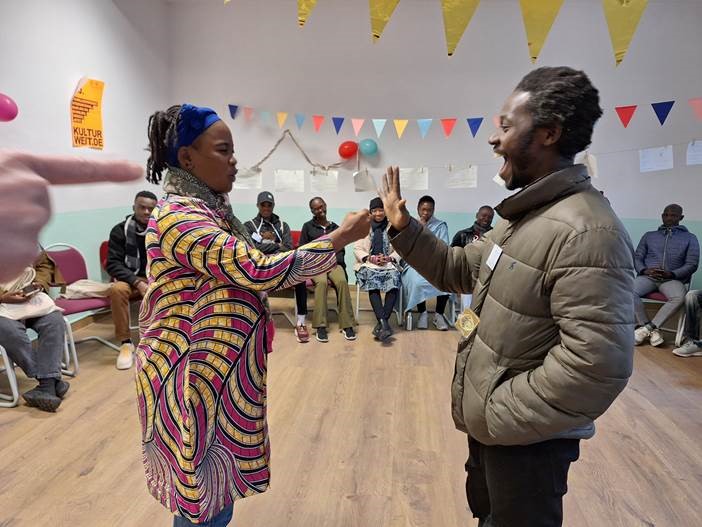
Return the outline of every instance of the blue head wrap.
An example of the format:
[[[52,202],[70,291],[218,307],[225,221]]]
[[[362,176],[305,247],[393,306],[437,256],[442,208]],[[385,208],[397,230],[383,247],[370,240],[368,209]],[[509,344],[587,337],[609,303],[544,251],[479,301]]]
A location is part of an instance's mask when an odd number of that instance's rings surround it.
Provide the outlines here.
[[[187,103],[182,105],[179,114],[176,131],[177,133],[175,144],[169,144],[168,161],[171,166],[179,167],[177,155],[179,148],[185,146],[190,146],[205,130],[221,119],[213,109],[205,107],[198,107]]]

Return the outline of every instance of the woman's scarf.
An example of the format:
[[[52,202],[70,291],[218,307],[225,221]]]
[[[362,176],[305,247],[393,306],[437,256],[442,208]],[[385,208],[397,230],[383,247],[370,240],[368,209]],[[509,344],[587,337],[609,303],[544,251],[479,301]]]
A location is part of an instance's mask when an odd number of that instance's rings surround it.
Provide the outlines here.
[[[381,222],[371,221],[371,255],[381,255],[385,254],[384,239],[384,235],[388,225],[388,220],[386,216]]]

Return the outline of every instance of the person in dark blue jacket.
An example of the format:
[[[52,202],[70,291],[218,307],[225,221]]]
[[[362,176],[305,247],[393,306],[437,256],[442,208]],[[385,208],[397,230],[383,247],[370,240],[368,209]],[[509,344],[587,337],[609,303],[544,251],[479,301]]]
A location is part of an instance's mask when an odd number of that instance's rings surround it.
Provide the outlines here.
[[[686,286],[697,269],[699,261],[699,246],[697,237],[679,223],[684,218],[682,207],[676,204],[670,204],[664,210],[662,216],[663,224],[655,231],[651,231],[644,234],[635,252],[635,267],[638,275],[634,282],[635,309],[638,327],[635,331],[635,345],[641,345],[648,339],[653,347],[663,344],[663,339],[658,330],[665,321],[681,308],[686,292]],[[668,300],[660,309],[652,320],[648,319],[641,297],[659,290]]]

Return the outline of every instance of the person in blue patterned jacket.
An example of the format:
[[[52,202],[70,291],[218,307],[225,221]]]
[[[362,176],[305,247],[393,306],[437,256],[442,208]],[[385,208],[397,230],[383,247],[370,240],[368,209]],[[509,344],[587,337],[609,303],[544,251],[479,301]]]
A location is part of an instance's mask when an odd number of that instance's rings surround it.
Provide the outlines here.
[[[662,214],[663,224],[655,231],[651,231],[644,234],[635,252],[635,267],[638,275],[634,282],[635,309],[638,327],[635,331],[635,345],[641,345],[648,339],[652,346],[660,346],[664,341],[658,330],[683,304],[686,292],[686,286],[697,269],[699,261],[699,244],[696,236],[679,223],[684,219],[682,206],[676,204],[667,205]],[[641,297],[659,290],[668,300],[660,309],[652,320],[648,319]]]

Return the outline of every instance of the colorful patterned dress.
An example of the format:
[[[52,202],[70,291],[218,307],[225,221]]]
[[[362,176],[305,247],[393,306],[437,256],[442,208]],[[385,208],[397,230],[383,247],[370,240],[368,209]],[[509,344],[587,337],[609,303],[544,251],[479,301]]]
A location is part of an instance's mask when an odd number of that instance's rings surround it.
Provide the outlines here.
[[[166,507],[196,523],[208,520],[234,500],[265,491],[269,482],[269,451],[266,420],[266,368],[274,328],[266,316],[263,292],[287,287],[330,270],[336,265],[336,257],[330,239],[323,237],[294,251],[267,256],[227,233],[227,222],[199,199],[172,195],[160,202],[154,211],[146,235],[149,287],[141,308],[142,337],[137,352],[137,388],[145,468],[149,492]]]

